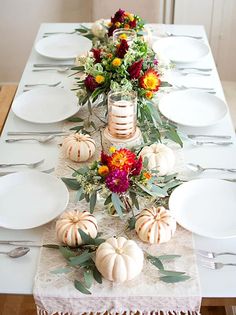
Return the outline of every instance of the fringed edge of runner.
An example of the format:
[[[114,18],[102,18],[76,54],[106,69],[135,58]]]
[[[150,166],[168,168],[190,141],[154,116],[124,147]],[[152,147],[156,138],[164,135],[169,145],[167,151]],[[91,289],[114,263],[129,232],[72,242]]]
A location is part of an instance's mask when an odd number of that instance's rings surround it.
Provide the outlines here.
[[[164,310],[147,312],[134,311],[136,312],[131,311],[127,312],[128,311],[122,312],[107,312],[109,311],[103,312],[83,312],[79,313],[77,312],[74,314],[70,312],[57,312],[59,311],[53,312],[49,312],[45,310],[40,308],[41,307],[36,306],[37,310],[37,315],[201,315],[201,313],[197,311],[162,311]]]

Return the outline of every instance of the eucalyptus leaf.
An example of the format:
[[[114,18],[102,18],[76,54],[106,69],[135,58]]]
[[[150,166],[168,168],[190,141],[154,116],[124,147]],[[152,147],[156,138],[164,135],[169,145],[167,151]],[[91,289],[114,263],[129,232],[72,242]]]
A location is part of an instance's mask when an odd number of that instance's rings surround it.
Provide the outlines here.
[[[134,216],[132,217],[128,220],[128,225],[130,230],[136,229],[135,228],[136,219]]]
[[[67,120],[70,122],[83,122],[84,120],[82,118],[78,117],[72,117]]]
[[[167,260],[172,260],[176,258],[180,258],[182,256],[180,255],[160,255],[162,256],[158,256],[158,259],[162,260],[160,261]]]
[[[82,33],[86,33],[89,31],[83,28],[76,28],[75,31]]]
[[[138,200],[136,196],[136,193],[132,191],[131,190],[129,194],[133,204],[136,208],[137,209],[139,210],[139,204]]]
[[[98,282],[100,285],[102,282],[102,276],[100,272],[98,270],[94,264],[93,271],[93,276],[97,283]]]
[[[145,155],[143,162],[143,167],[146,168],[148,167],[149,160]]]
[[[61,178],[63,182],[67,185],[67,187],[73,190],[77,190],[81,187],[79,183],[78,183],[76,179],[72,178]]]
[[[95,238],[94,241],[94,245],[99,245],[105,242],[106,240],[102,238]]]
[[[159,269],[162,270],[164,270],[164,267],[160,259],[156,257],[149,255],[148,254],[147,258],[151,263]]]
[[[89,288],[92,286],[94,277],[93,278],[93,273],[91,269],[85,269],[83,274],[84,278],[85,285],[88,289]]]
[[[82,230],[80,229],[78,229],[80,235],[82,240],[83,244],[90,245],[94,245],[94,239],[89,235]]]
[[[61,267],[63,268],[58,268],[50,272],[53,274],[63,274],[71,272],[71,269],[67,267]]]
[[[166,276],[160,277],[160,280],[165,282],[168,283],[175,283],[185,281],[191,278],[189,277],[191,276],[184,275],[181,275],[177,276]]]
[[[107,205],[111,203],[112,201],[112,194],[110,194],[106,199],[104,203],[104,205]]]
[[[183,275],[186,273],[184,272],[175,271],[165,270],[162,270],[158,271],[162,274],[163,274],[167,276],[176,276]]]
[[[83,283],[77,280],[75,280],[74,283],[75,288],[80,291],[80,292],[84,294],[91,295],[91,292],[82,284]]]
[[[119,217],[123,219],[123,214],[121,206],[121,201],[118,195],[119,194],[113,193],[112,192],[111,200],[112,198],[112,202],[115,208],[117,213],[119,216]]]
[[[87,251],[84,251],[81,255],[73,257],[70,257],[69,260],[70,261],[69,264],[71,266],[76,266],[87,261],[91,258],[92,255],[93,254]]]
[[[183,143],[177,132],[174,128],[170,128],[170,129],[166,131],[166,136],[173,141],[177,143],[182,147],[183,147]]]
[[[85,127],[81,126],[75,126],[77,127],[73,127],[68,130],[71,130],[80,131]]]
[[[83,193],[83,188],[81,187],[77,192],[75,198],[76,201],[80,200],[82,199],[80,199]]]
[[[97,196],[97,191],[95,191],[91,194],[90,199],[90,213],[93,213],[94,212],[95,204],[96,206]]]
[[[59,249],[60,253],[62,254],[64,258],[68,260],[72,257],[75,257],[76,255],[76,253],[67,247],[60,246]]]

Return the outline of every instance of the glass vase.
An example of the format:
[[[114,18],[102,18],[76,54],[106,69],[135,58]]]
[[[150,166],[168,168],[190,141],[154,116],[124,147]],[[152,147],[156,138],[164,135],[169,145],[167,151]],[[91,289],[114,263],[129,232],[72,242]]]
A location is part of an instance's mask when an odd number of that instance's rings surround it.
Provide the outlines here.
[[[127,29],[122,28],[114,30],[113,35],[113,43],[117,44],[118,43],[123,39],[125,39],[130,47],[131,44],[132,46],[133,40],[134,42],[137,38],[137,34],[136,31],[132,29]]]

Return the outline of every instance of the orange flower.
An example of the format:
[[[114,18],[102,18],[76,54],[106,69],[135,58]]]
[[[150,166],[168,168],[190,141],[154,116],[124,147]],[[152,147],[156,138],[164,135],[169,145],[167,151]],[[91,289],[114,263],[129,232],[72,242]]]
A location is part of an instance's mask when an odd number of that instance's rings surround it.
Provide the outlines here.
[[[130,27],[130,25],[129,24],[125,24],[124,27],[124,29],[129,29]]]
[[[158,73],[153,69],[148,69],[140,79],[139,82],[141,87],[147,90],[153,91],[157,91],[159,87],[161,82],[160,81]]]
[[[113,54],[112,53],[108,53],[107,56],[110,60],[113,56]]]
[[[152,175],[148,172],[144,172],[143,175],[147,180],[151,179]]]
[[[108,162],[109,169],[113,170],[117,169],[122,170],[124,170],[128,172],[131,170],[135,162],[136,156],[134,153],[129,150],[125,149],[118,149],[120,150],[116,150],[109,159]]]
[[[104,165],[103,165],[99,167],[98,170],[98,174],[102,176],[105,176],[109,174],[109,170],[108,166]]]
[[[153,95],[153,92],[151,91],[147,91],[145,95],[147,97],[145,98],[152,99]]]

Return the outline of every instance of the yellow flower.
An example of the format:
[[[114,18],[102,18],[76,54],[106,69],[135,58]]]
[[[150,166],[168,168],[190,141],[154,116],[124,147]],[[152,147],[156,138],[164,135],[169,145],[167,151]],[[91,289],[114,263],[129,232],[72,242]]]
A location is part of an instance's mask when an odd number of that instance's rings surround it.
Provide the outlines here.
[[[109,149],[110,154],[111,153],[114,153],[116,150],[117,149],[113,146],[112,145]]]
[[[98,174],[102,176],[104,176],[108,175],[109,171],[109,170],[108,166],[104,165],[103,165],[99,167],[98,170]]]
[[[120,40],[124,39],[127,40],[127,35],[125,34],[121,34],[119,37]]]
[[[121,24],[119,23],[121,22],[116,22],[115,25],[118,29],[119,28]]]
[[[152,99],[153,95],[153,92],[149,91],[147,91],[145,95],[147,97],[145,98]]]
[[[143,174],[144,176],[147,180],[151,179],[152,175],[148,172],[144,172]]]
[[[108,25],[108,27],[112,26],[112,22],[109,22]]]
[[[131,22],[134,21],[134,15],[132,14],[128,14],[128,16]]]
[[[98,84],[102,84],[105,80],[105,77],[101,75],[97,75],[95,78],[95,80]]]
[[[122,62],[120,58],[114,58],[112,62],[112,65],[115,67],[119,67],[120,66]]]
[[[157,91],[159,87],[161,82],[160,81],[158,73],[153,69],[150,69],[146,71],[143,76],[139,79],[140,85],[143,88],[150,91],[155,92]]]

